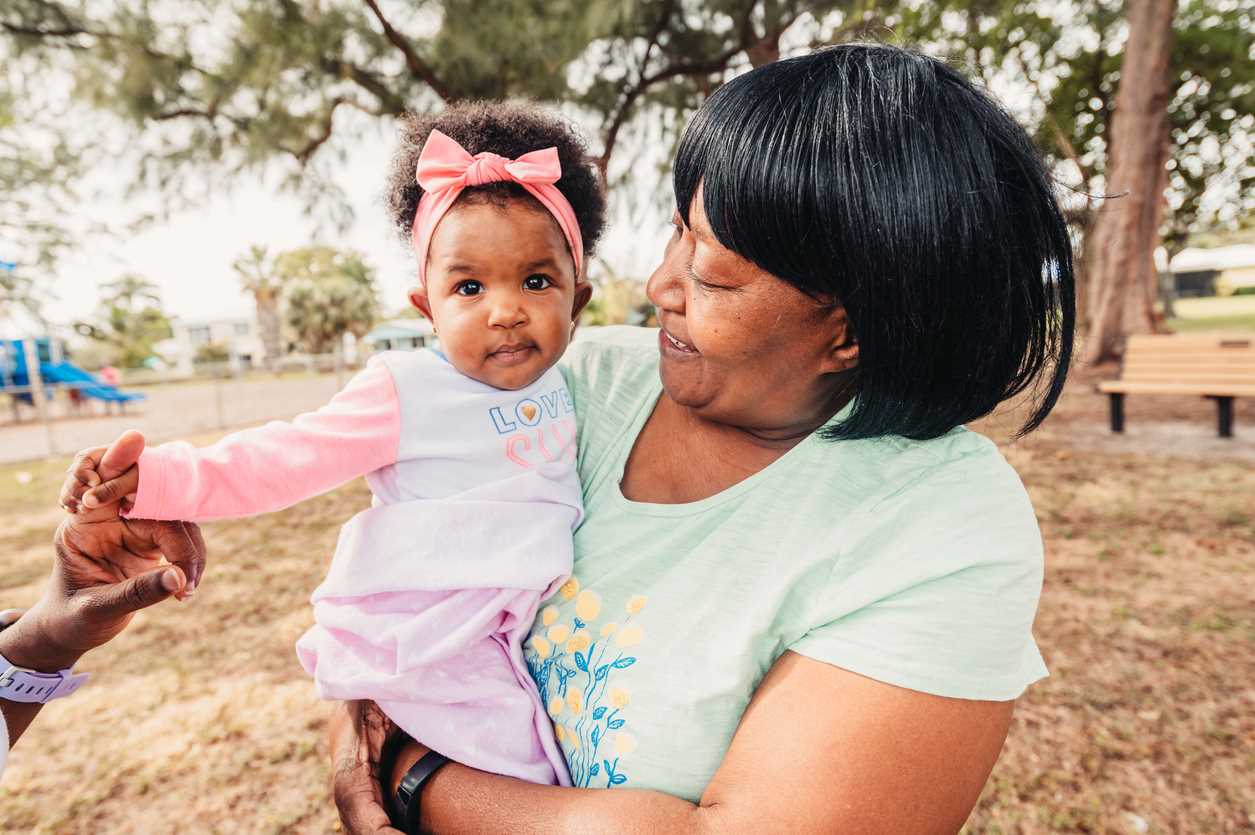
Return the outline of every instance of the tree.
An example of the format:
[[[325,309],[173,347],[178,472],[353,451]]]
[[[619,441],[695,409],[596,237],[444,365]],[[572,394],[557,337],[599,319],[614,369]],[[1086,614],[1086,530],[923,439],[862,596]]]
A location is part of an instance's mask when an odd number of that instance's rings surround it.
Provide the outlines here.
[[[958,62],[998,91],[1021,86],[1033,94],[1016,115],[1030,126],[1038,146],[1052,160],[1065,191],[1067,213],[1079,243],[1078,312],[1085,326],[1092,320],[1090,301],[1097,293],[1088,287],[1088,265],[1095,249],[1090,234],[1100,206],[1118,207],[1123,199],[1104,199],[1121,192],[1109,182],[1116,155],[1109,149],[1116,117],[1116,99],[1129,31],[1128,11],[1139,0],[1078,0],[1046,7],[1028,0],[997,0],[977,3],[972,0],[945,0],[908,8],[886,19],[903,37]],[[1250,4],[1234,0],[1182,0],[1175,19],[1168,74],[1165,200],[1158,234],[1171,255],[1183,248],[1193,234],[1232,228],[1255,209],[1255,171],[1249,151],[1255,130],[1255,21]]]
[[[375,285],[375,273],[360,254],[352,251],[339,251],[329,247],[313,246],[290,251],[277,256],[274,270],[286,284],[287,320],[303,349],[311,353],[320,354],[339,349],[343,335],[348,332],[359,338],[367,332],[378,317],[379,306]]]
[[[343,150],[373,120],[469,98],[524,96],[576,104],[597,126],[604,172],[628,122],[653,105],[682,113],[695,106],[733,67],[777,58],[781,36],[800,20],[819,20],[860,4],[809,0],[660,0],[624,3],[611,0],[453,0],[416,6],[372,0],[302,3],[291,0],[244,0],[229,7],[155,0],[139,5],[75,5],[59,0],[9,0],[0,20],[11,55],[24,59],[29,84],[45,84],[49,71],[71,79],[74,99],[111,115],[147,141],[139,163],[146,183],[177,197],[189,175],[221,170],[236,175],[282,161],[288,186],[332,206],[338,201],[328,187],[328,144]]]
[[[172,335],[169,319],[162,310],[160,296],[155,285],[138,276],[128,274],[101,286],[101,302],[105,310],[102,316],[95,322],[77,322],[74,327],[79,333],[97,343],[107,352],[110,363],[124,367],[138,367],[155,355],[154,344]]]
[[[1083,358],[1092,363],[1119,357],[1127,334],[1155,331],[1154,307],[1158,274],[1152,259],[1163,214],[1169,132],[1168,109],[1175,0],[1130,0],[1129,36],[1124,55],[1109,148],[1110,165],[1106,188],[1112,195],[1122,195],[1100,211],[1089,233],[1086,287],[1090,326]]]
[[[273,368],[275,363],[284,354],[282,308],[284,281],[278,274],[265,246],[254,244],[246,254],[235,259],[232,266],[240,280],[242,288],[253,296],[259,329],[268,368]]]

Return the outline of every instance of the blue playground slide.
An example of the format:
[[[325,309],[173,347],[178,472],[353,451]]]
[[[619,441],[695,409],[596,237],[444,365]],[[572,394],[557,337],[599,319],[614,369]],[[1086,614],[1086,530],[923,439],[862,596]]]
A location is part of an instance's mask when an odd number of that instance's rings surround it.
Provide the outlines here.
[[[122,392],[116,387],[102,383],[93,375],[69,362],[51,362],[51,353],[47,339],[38,339],[37,346],[40,373],[44,382],[48,384],[74,384],[83,396],[110,402],[125,403],[145,399],[143,394]],[[3,383],[0,387],[0,394],[8,387],[24,387],[30,384],[25,357],[20,340],[5,340],[0,355],[0,365],[3,365]],[[34,402],[29,392],[14,394],[17,398],[27,403]]]
[[[145,395],[136,393],[125,393],[115,387],[99,382],[94,376],[69,362],[63,362],[55,364],[40,362],[40,372],[44,381],[50,383],[81,383],[77,387],[81,395],[109,402],[128,402],[144,399]]]

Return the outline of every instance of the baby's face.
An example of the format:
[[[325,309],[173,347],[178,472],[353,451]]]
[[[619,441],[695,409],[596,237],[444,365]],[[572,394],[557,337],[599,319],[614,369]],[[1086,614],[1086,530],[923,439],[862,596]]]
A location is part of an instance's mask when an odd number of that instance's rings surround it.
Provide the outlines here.
[[[418,308],[434,322],[444,354],[460,372],[495,388],[513,390],[528,386],[558,361],[570,341],[573,321],[592,294],[588,284],[577,279],[568,245],[555,220],[542,207],[523,200],[511,200],[505,204],[479,203],[455,205],[440,221],[429,245],[426,293],[411,297]]]

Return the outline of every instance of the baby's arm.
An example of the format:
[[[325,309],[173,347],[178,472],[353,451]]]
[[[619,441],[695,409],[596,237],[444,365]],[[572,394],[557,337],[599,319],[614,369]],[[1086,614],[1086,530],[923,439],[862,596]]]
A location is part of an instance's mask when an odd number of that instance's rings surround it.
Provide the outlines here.
[[[277,421],[231,434],[209,447],[197,448],[185,442],[174,442],[144,450],[136,470],[125,474],[101,496],[97,494],[109,485],[92,488],[83,495],[83,506],[91,506],[97,497],[105,500],[134,491],[134,500],[126,515],[138,518],[195,521],[252,515],[277,510],[332,489],[356,477],[396,461],[400,424],[399,406],[391,374],[381,361],[373,361],[324,407],[286,422]]]

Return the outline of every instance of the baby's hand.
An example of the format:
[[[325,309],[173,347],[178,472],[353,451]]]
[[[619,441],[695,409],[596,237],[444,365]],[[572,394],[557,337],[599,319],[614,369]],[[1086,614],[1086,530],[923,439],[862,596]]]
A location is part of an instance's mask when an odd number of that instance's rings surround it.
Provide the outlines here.
[[[157,568],[165,560],[179,567],[183,574],[184,584],[176,596],[183,600],[193,593],[204,571],[204,542],[196,525],[188,523],[127,519],[119,515],[128,496],[133,497],[138,481],[137,463],[144,446],[144,437],[137,432],[127,432],[110,446],[85,450],[79,453],[69,471],[61,492],[61,504],[74,514],[59,527],[59,541],[78,557],[72,562],[78,580],[94,583],[114,582]]]
[[[126,432],[112,447],[96,447],[79,451],[67,472],[67,476],[60,493],[60,505],[68,511],[75,514],[89,512],[122,500],[121,509],[126,510],[133,504],[138,487],[139,477],[138,465],[134,464],[144,446],[144,438],[138,431]],[[123,467],[115,463],[118,458],[106,458],[106,450],[115,449],[115,457],[124,450],[127,462]]]

